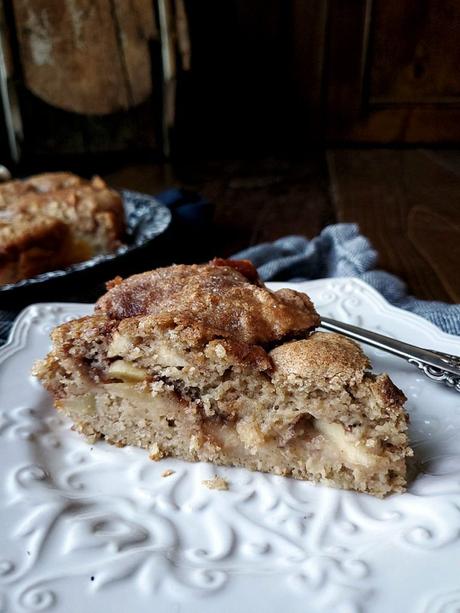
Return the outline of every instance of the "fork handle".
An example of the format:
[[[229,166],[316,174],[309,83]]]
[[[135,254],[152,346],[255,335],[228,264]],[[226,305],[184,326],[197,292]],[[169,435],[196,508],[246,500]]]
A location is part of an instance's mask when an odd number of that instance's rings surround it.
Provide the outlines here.
[[[402,358],[420,369],[431,379],[445,383],[460,392],[460,358],[418,347],[357,326],[341,322],[325,317],[321,317],[321,327],[331,331],[337,332],[355,340],[372,346]]]

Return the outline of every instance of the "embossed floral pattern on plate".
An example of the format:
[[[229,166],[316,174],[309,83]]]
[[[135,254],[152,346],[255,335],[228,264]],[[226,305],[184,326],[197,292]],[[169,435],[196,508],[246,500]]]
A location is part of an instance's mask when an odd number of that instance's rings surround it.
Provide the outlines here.
[[[49,330],[58,323],[92,311],[89,305],[42,304],[29,307],[17,320],[10,343],[0,351],[0,453],[2,477],[0,484],[0,613],[35,611],[92,613],[104,607],[112,612],[182,611],[202,613],[217,611],[325,611],[386,613],[390,611],[441,613],[460,608],[459,572],[460,556],[460,395],[428,380],[415,369],[394,357],[366,348],[377,370],[387,370],[408,396],[411,439],[416,452],[409,492],[380,501],[365,495],[339,491],[279,477],[165,459],[157,463],[148,460],[146,452],[133,448],[118,449],[101,442],[91,446],[70,429],[70,424],[53,410],[48,396],[29,373],[33,361],[47,352]],[[420,318],[391,307],[373,290],[359,280],[337,279],[300,284],[312,297],[321,313],[442,351],[458,353],[458,339],[445,334]],[[219,473],[230,482],[230,491],[210,491],[201,482]],[[166,468],[175,472],[166,478],[161,476]]]

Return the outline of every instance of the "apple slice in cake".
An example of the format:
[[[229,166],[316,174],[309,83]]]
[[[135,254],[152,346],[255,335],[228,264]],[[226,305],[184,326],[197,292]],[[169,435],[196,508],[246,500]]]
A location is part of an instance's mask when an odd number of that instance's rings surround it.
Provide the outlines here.
[[[171,456],[191,461],[205,461],[294,477],[381,496],[406,489],[406,457],[412,454],[407,437],[407,417],[403,409],[404,397],[387,376],[368,373],[369,362],[357,344],[338,335],[313,331],[321,321],[307,295],[287,288],[272,292],[264,286],[250,262],[215,260],[207,264],[171,266],[111,282],[107,293],[97,302],[94,314],[59,326],[52,332],[53,346],[47,357],[36,365],[35,373],[54,397],[56,408],[66,413],[78,430],[90,438],[101,437],[116,445],[135,445],[148,449],[153,460]]]

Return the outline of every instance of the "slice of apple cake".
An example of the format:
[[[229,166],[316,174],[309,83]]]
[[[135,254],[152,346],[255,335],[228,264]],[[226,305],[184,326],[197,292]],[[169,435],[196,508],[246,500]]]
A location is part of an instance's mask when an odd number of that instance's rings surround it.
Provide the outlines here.
[[[368,360],[357,344],[333,333],[313,332],[321,321],[307,295],[288,289],[270,291],[259,279],[253,266],[247,261],[216,260],[204,265],[177,265],[140,274],[124,280],[118,278],[108,284],[108,292],[97,302],[94,314],[59,326],[52,332],[53,346],[47,357],[36,365],[35,373],[54,397],[55,407],[69,416],[77,429],[91,439],[101,437],[118,446],[135,445],[148,449],[152,459],[173,456],[191,461],[207,461],[304,479],[381,496],[406,489],[406,457],[412,454],[407,437],[407,417],[403,409],[404,395],[385,375],[370,374]]]

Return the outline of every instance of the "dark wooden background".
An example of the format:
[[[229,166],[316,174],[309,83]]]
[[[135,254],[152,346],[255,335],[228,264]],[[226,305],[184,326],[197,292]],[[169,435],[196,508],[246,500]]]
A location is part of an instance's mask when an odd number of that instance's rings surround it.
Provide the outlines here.
[[[456,0],[291,0],[226,0],[220,1],[187,2],[189,8],[193,51],[190,84],[182,112],[190,121],[184,121],[194,136],[201,135],[201,143],[214,149],[228,151],[230,143],[236,152],[246,146],[251,149],[272,150],[302,148],[311,142],[401,144],[426,143],[458,143],[460,139],[460,3]]]
[[[9,85],[18,98],[23,133],[19,163],[11,164],[4,127],[0,122],[0,162],[10,163],[17,174],[67,168],[87,175],[98,171],[116,186],[154,193],[173,184],[199,190],[216,203],[215,229],[205,255],[228,255],[248,245],[293,233],[315,236],[328,222],[357,222],[380,253],[379,266],[404,278],[412,292],[421,298],[460,301],[460,154],[455,147],[460,145],[460,6],[459,0],[158,0],[76,0],[71,5],[60,0],[4,0],[0,23],[8,63]],[[164,156],[166,144],[171,148],[168,162]],[[189,258],[195,257],[191,240]]]
[[[104,176],[112,185],[154,193],[173,185],[198,190],[216,204],[213,232],[203,240],[192,235],[174,249],[174,261],[193,261],[198,250],[202,259],[230,255],[248,246],[277,239],[288,234],[297,234],[313,238],[329,223],[356,222],[378,251],[378,267],[399,276],[407,284],[411,293],[423,299],[460,302],[460,150],[408,149],[329,149],[326,153],[316,151],[299,159],[288,158],[244,159],[188,162],[179,165],[142,163],[128,164]]]
[[[5,0],[2,22],[13,61],[11,80],[18,91],[25,135],[23,145],[25,155],[119,151],[161,151],[165,78],[175,89],[173,151],[176,155],[239,156],[250,153],[277,154],[324,143],[425,144],[456,143],[460,142],[460,3],[456,0],[218,0],[77,0],[71,6],[56,0]],[[168,76],[162,70],[160,5],[166,8],[173,74]],[[183,12],[187,17],[190,52],[183,51]]]

